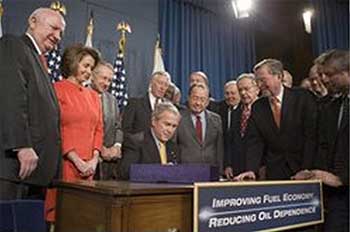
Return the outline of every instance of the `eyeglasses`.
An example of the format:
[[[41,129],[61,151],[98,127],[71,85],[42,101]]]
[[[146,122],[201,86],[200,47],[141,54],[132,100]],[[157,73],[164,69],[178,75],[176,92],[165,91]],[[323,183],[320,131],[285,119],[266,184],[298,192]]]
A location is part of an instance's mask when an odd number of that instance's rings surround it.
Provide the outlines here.
[[[256,88],[258,86],[253,85],[251,86],[244,87],[242,88],[238,88],[239,93],[245,92],[249,92],[252,88]]]

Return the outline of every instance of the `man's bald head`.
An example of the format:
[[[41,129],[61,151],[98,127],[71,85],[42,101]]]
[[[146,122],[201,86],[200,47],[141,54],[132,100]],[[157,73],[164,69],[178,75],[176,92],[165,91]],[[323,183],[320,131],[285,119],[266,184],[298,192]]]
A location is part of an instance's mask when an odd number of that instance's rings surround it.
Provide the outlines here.
[[[45,53],[55,48],[55,46],[59,43],[62,38],[63,33],[65,29],[65,21],[63,17],[59,12],[49,8],[38,8],[29,16],[28,21],[28,26],[27,33],[31,35],[35,41],[41,52],[41,53]]]

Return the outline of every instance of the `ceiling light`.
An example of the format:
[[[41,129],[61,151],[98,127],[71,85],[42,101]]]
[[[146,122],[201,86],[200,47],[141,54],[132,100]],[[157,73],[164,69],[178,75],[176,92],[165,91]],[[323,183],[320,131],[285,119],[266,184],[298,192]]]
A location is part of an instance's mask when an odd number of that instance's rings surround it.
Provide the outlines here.
[[[252,0],[232,0],[232,5],[234,13],[236,18],[244,18],[249,17],[249,13],[252,7]]]
[[[313,10],[305,10],[302,15],[303,15],[303,19],[304,23],[305,31],[310,34],[312,31],[311,23],[311,19],[313,15]]]

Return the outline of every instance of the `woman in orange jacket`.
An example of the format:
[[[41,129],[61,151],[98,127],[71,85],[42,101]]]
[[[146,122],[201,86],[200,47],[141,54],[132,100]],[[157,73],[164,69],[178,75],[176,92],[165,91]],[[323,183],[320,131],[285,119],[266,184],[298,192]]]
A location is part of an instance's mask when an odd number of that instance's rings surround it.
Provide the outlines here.
[[[60,123],[63,161],[62,172],[62,178],[64,181],[87,180],[92,180],[94,174],[98,163],[99,154],[102,146],[103,136],[102,113],[101,102],[97,93],[90,89],[82,85],[90,78],[92,71],[100,60],[99,53],[92,48],[78,44],[67,48],[64,52],[61,67],[62,74],[66,79],[54,84],[54,86],[58,100],[60,109]],[[45,206],[46,220],[50,222],[55,221],[55,209],[56,191],[53,189],[47,191]]]

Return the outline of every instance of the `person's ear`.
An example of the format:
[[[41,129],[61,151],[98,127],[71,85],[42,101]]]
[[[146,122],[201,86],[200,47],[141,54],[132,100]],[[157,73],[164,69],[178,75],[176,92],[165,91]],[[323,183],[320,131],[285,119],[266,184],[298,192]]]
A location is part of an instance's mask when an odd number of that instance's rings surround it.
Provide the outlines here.
[[[30,29],[33,29],[37,21],[37,18],[33,16],[34,17],[29,18],[28,20],[28,24]]]

